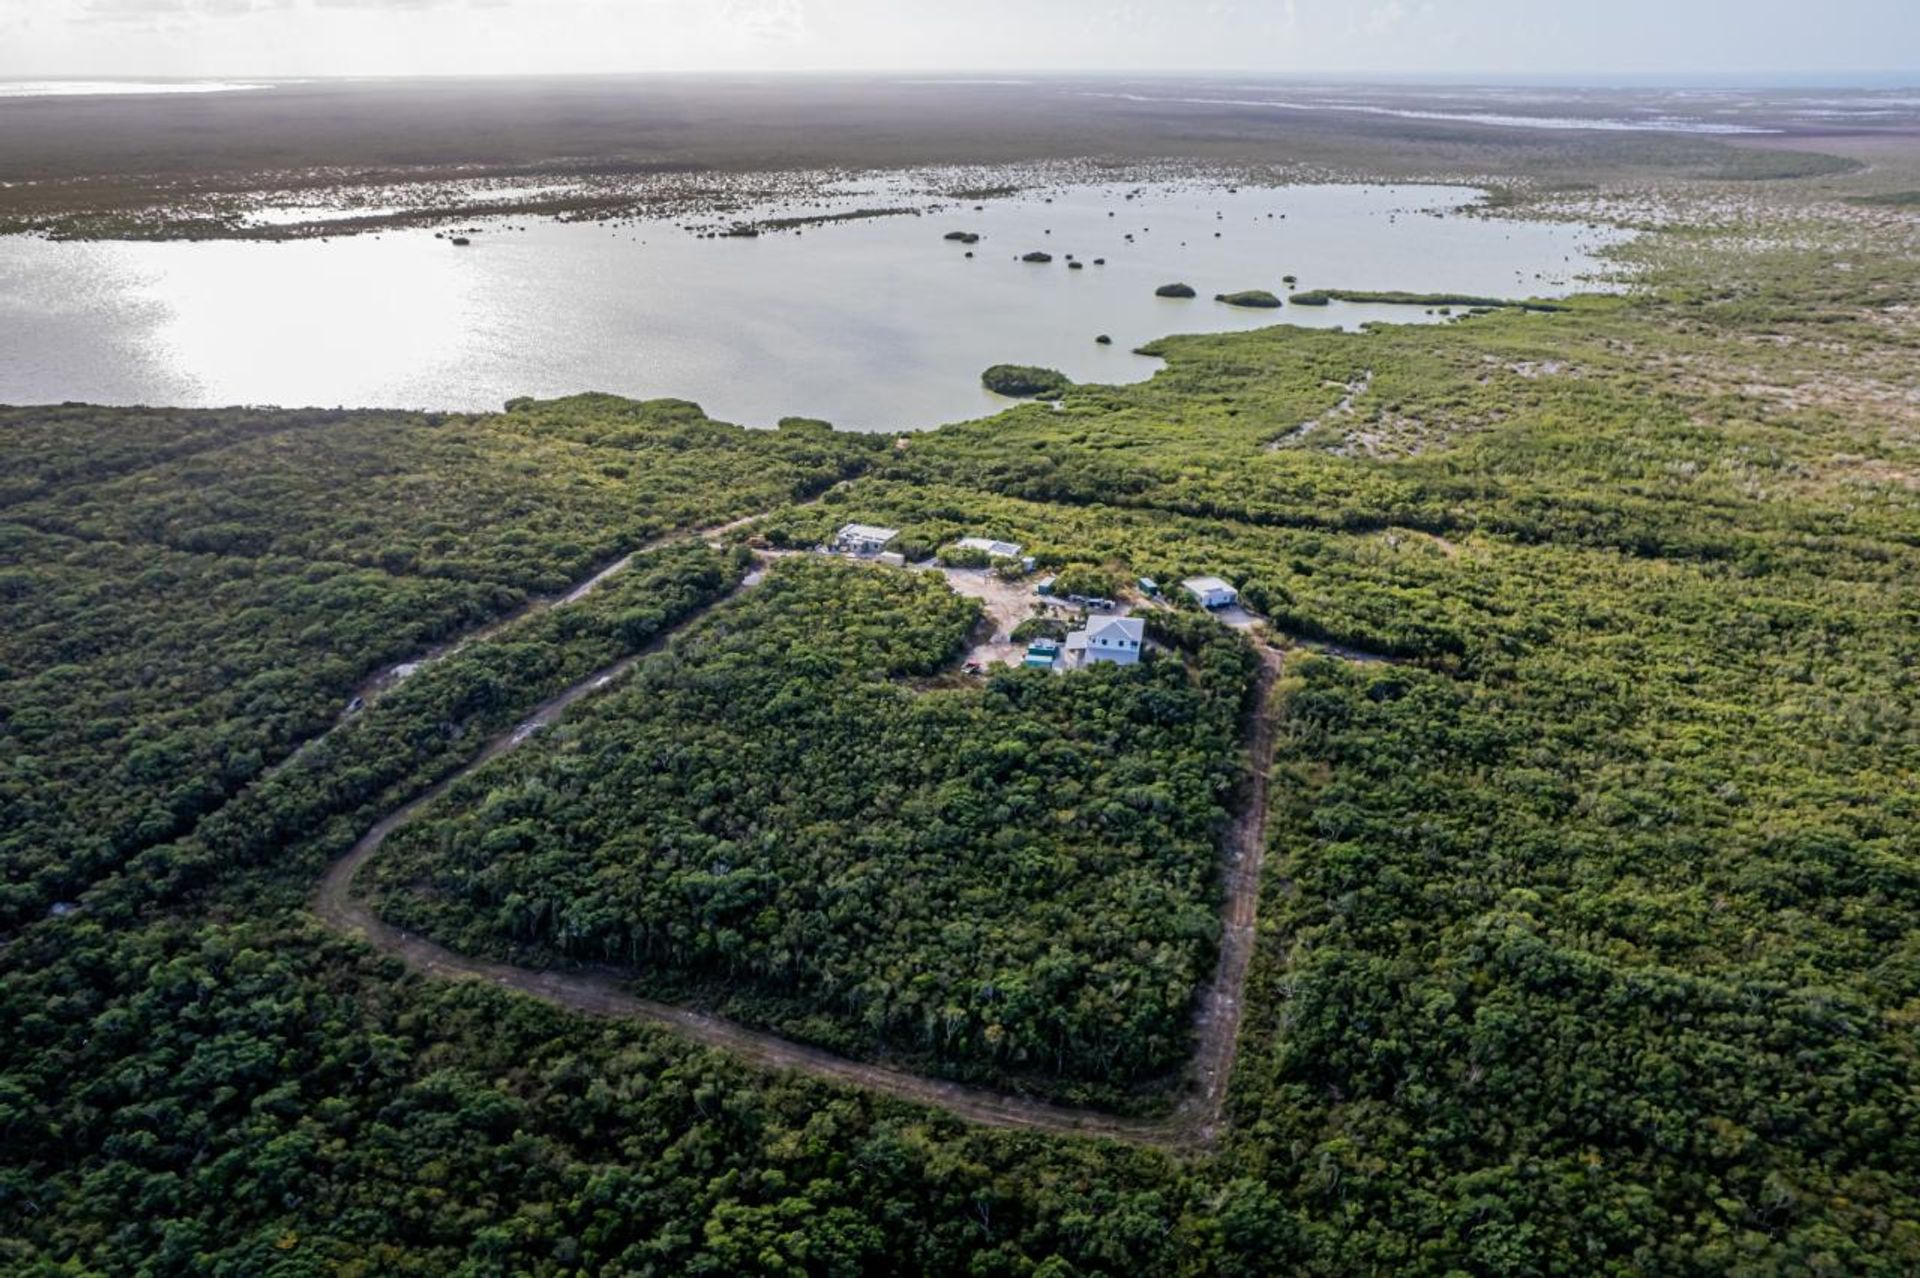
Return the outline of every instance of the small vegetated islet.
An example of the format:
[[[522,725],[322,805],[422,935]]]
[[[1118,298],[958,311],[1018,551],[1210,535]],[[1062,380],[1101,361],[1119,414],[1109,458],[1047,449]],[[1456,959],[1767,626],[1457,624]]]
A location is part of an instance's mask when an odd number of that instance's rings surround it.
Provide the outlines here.
[[[1230,305],[1243,308],[1266,309],[1280,308],[1283,304],[1282,300],[1270,291],[1256,289],[1215,295],[1215,300]]]
[[[993,393],[1014,398],[1057,398],[1072,389],[1073,382],[1056,370],[1033,366],[1002,364],[989,367],[982,375],[982,384]]]

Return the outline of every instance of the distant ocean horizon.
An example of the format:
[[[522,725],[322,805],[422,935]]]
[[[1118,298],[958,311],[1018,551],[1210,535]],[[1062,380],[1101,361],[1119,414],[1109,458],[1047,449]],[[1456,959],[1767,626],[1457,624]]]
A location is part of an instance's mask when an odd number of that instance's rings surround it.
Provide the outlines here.
[[[73,78],[49,77],[0,80],[0,98],[195,94],[255,90],[291,80],[176,79],[130,78]]]
[[[996,72],[991,79],[962,68],[943,71],[905,68],[834,71],[587,72],[534,72],[512,75],[315,76],[310,74],[182,77],[90,75],[0,77],[0,98],[200,94],[250,91],[297,84],[507,79],[598,80],[663,78],[844,79],[886,79],[908,77],[928,83],[989,85],[1042,83],[1052,80],[1252,81],[1292,84],[1433,88],[1537,88],[1570,90],[1745,91],[1842,90],[1880,92],[1920,88],[1920,68],[1906,70],[1802,71],[1707,73],[1589,71],[1577,73],[1406,73],[1351,71],[1290,71],[1238,68],[1173,72],[1133,69]]]

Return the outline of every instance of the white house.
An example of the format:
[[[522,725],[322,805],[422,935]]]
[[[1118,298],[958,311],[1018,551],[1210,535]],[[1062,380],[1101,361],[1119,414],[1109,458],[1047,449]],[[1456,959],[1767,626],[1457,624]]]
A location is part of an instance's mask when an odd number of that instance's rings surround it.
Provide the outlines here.
[[[900,534],[897,529],[856,523],[851,523],[840,529],[833,544],[836,549],[863,556],[877,555]]]
[[[1067,657],[1071,664],[1090,664],[1100,662],[1130,665],[1140,660],[1145,638],[1145,622],[1139,619],[1128,617],[1096,617],[1090,619],[1085,629],[1069,633],[1066,641]]]
[[[1186,578],[1181,584],[1205,609],[1217,609],[1231,606],[1238,601],[1237,589],[1221,578],[1209,576]]]
[[[969,536],[954,543],[960,548],[980,551],[993,558],[1006,559],[1016,559],[1021,557],[1022,545],[978,536]]]

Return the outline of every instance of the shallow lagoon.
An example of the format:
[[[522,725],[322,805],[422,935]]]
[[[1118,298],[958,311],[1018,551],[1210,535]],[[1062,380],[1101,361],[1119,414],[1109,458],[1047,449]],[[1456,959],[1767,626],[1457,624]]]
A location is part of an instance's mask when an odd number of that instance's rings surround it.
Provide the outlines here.
[[[0,403],[83,402],[199,406],[250,404],[488,409],[516,395],[552,396],[586,390],[695,399],[716,417],[760,426],[797,414],[864,429],[923,427],[993,412],[1008,403],[979,387],[980,370],[999,361],[1051,365],[1082,381],[1139,381],[1159,365],[1130,348],[1167,333],[1237,330],[1286,323],[1318,327],[1432,320],[1422,308],[1355,304],[1246,311],[1212,301],[1213,293],[1262,288],[1284,295],[1283,275],[1297,275],[1301,287],[1552,297],[1585,287],[1614,231],[1455,214],[1476,192],[1437,186],[1214,187],[1077,187],[947,206],[939,211],[837,223],[750,238],[701,238],[668,223],[568,224],[509,218],[482,225],[466,249],[421,229],[327,240],[61,243],[22,237],[0,238]],[[797,211],[810,214],[900,204],[899,192],[869,182]],[[1194,286],[1198,300],[1156,299],[1154,288],[1178,280]],[[980,233],[974,246],[943,240],[954,229]],[[1050,265],[1016,260],[1031,249],[1052,253]]]

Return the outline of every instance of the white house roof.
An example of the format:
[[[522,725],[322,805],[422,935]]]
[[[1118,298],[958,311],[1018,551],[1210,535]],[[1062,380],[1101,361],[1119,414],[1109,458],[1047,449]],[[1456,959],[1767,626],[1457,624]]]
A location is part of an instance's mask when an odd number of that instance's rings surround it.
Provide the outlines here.
[[[956,543],[959,547],[981,551],[993,557],[1006,558],[1018,558],[1022,551],[1022,545],[983,537],[971,536],[961,539]]]
[[[1233,592],[1235,589],[1232,584],[1216,576],[1202,576],[1185,579],[1181,585],[1191,592],[1202,593],[1220,591]]]
[[[1104,617],[1089,620],[1086,631],[1091,642],[1110,643],[1127,640],[1137,645],[1144,639],[1145,623],[1141,619],[1126,617]]]
[[[855,523],[850,523],[840,530],[839,537],[843,540],[856,540],[883,543],[890,541],[899,535],[899,530],[885,527]]]

